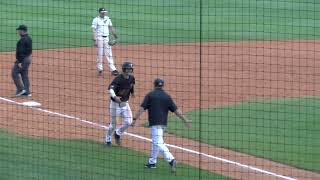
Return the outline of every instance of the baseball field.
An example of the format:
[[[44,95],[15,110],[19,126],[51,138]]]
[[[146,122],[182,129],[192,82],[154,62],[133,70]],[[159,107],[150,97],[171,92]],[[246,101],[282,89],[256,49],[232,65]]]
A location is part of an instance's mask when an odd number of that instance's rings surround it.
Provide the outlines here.
[[[100,1],[80,0],[34,0],[30,1],[2,0],[0,8],[0,97],[0,179],[188,179],[320,179],[320,115],[319,111],[320,103],[320,58],[320,3],[314,0],[214,0],[137,0],[133,1],[121,0]],[[177,174],[171,174],[167,163],[160,157],[157,169],[144,170],[150,151],[150,133],[146,125],[147,119],[146,115],[123,136],[122,146],[104,147],[102,143],[105,129],[109,122],[109,99],[106,89],[113,77],[106,71],[102,77],[96,76],[96,49],[92,44],[91,23],[99,7],[106,7],[119,36],[117,45],[113,47],[114,58],[118,69],[126,59],[133,59],[136,82],[135,98],[130,99],[130,105],[134,113],[139,107],[145,94],[151,90],[153,79],[159,76],[165,79],[165,88],[176,101],[179,108],[193,121],[191,129],[186,129],[178,118],[170,116],[165,140],[178,162]],[[18,38],[15,29],[20,24],[27,24],[33,41],[33,62],[30,70],[32,98],[13,98],[15,90],[11,77],[11,70],[15,57],[15,48]],[[41,107],[20,106],[24,101],[35,101],[41,103]]]

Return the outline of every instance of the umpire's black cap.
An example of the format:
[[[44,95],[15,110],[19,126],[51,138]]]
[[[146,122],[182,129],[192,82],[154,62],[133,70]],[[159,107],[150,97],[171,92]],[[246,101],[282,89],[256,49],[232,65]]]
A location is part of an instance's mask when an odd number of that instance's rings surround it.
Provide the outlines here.
[[[20,25],[15,29],[18,30],[22,30],[26,32],[27,32],[27,26],[25,25]]]
[[[156,78],[154,81],[154,86],[157,87],[163,87],[164,85],[164,80],[160,79],[161,78]]]
[[[103,12],[107,12],[108,11],[104,8],[99,8],[98,11],[99,13]]]

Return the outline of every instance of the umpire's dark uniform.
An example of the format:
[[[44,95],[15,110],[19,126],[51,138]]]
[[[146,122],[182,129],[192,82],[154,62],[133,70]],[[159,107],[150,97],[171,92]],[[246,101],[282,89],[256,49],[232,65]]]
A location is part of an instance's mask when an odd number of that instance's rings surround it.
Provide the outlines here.
[[[31,63],[32,45],[32,40],[27,33],[27,28],[25,25],[21,25],[16,29],[21,37],[16,46],[16,61],[13,67],[12,72],[12,77],[14,82],[16,86],[16,95],[19,96],[23,95],[28,96],[30,96],[30,84],[28,74],[28,70]],[[21,82],[21,78],[22,80],[23,84]]]

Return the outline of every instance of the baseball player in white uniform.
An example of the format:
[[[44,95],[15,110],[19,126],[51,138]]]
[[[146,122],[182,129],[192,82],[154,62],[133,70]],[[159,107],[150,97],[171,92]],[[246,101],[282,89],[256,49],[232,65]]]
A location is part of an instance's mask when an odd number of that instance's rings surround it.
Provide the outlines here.
[[[114,64],[111,47],[109,40],[110,40],[110,35],[114,36],[112,37],[111,37],[114,41],[117,37],[117,35],[113,26],[112,27],[112,22],[110,18],[107,15],[107,10],[104,8],[99,8],[99,16],[98,16],[93,19],[92,26],[94,46],[98,48],[97,63],[97,69],[98,75],[101,75],[103,71],[103,65],[102,61],[103,57],[103,53],[105,54],[108,65],[112,75],[117,76],[119,73],[116,68]]]

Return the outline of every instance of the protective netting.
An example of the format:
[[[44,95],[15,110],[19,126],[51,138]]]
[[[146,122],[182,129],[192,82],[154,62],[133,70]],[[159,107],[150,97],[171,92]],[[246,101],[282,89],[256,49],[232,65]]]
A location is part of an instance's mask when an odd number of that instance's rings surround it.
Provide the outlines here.
[[[318,40],[320,36],[320,2],[313,0],[155,0],[111,0],[107,1],[77,0],[1,0],[0,6],[0,179],[287,179],[320,179],[320,111],[320,74],[320,44]],[[146,95],[155,88],[153,82],[156,77],[164,80],[164,89],[187,118],[193,122],[191,128],[172,113],[169,114],[168,123],[163,135],[164,142],[172,155],[168,153],[161,140],[162,127],[149,127],[147,111],[131,126],[132,117],[139,109]],[[21,37],[15,31],[20,24],[26,24],[28,33],[32,40],[33,49],[29,68],[30,96],[19,93],[26,88],[24,82],[26,57],[16,60],[16,46]],[[110,86],[111,82],[123,75],[122,64],[128,61],[132,63],[135,80],[134,91],[128,102],[116,103],[110,101],[110,88],[114,87],[115,95],[124,96],[128,89],[121,91],[120,85]],[[110,137],[106,137],[113,116],[117,116],[117,121],[111,128],[120,134],[121,145],[117,145],[113,131]],[[156,168],[151,167],[149,157],[155,157],[151,148],[160,150]],[[22,74],[22,87],[16,87],[12,78],[20,79]],[[173,157],[177,161],[176,172],[171,173]],[[116,39],[116,44],[110,47],[107,42],[111,39]],[[107,18],[99,17],[101,13],[105,11]],[[165,115],[160,113],[156,116],[165,119]],[[133,84],[124,83],[129,90]],[[115,70],[122,74],[116,77]]]

